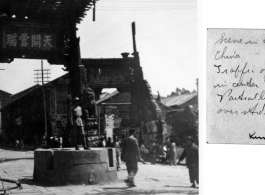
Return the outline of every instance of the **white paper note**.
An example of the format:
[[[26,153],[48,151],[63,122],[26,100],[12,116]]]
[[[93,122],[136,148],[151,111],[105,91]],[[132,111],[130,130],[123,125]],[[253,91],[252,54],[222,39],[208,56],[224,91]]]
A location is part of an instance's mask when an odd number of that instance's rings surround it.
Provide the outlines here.
[[[207,142],[212,143],[265,144],[265,30],[255,29],[208,29],[207,36],[207,77],[206,86],[207,126]]]

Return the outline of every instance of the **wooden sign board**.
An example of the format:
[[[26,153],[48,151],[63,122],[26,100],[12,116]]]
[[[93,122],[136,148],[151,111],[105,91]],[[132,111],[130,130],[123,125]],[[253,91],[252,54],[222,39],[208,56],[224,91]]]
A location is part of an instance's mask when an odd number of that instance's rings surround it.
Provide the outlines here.
[[[63,38],[58,38],[61,37],[58,29],[54,28],[54,25],[45,24],[29,23],[20,23],[9,21],[11,22],[4,22],[0,27],[0,53],[2,56],[16,58],[41,59],[46,59],[52,56],[58,55],[62,55],[64,50]]]
[[[88,75],[89,81],[93,83],[108,82],[124,82],[128,81],[129,73],[129,71],[125,69],[111,68],[92,68],[94,69],[90,68],[88,70]]]
[[[125,69],[111,68],[88,68],[87,73],[88,71],[88,78],[89,86],[93,88],[124,88],[129,87],[129,71]]]

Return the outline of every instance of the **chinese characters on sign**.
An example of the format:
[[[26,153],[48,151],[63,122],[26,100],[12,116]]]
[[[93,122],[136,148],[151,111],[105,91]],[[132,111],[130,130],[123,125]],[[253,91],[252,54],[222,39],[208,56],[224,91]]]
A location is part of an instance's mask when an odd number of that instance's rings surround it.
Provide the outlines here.
[[[128,71],[124,69],[120,69],[104,68],[105,69],[101,68],[99,72],[99,68],[95,68],[93,69],[89,69],[89,81],[92,82],[100,82],[105,81],[103,82],[118,81],[116,82],[123,81],[127,81],[128,73],[127,73]]]
[[[31,32],[24,31],[16,32],[13,30],[3,30],[2,33],[2,48],[5,49],[32,49],[45,50],[49,50],[56,49],[56,38],[55,34],[51,33],[35,32],[29,31]]]

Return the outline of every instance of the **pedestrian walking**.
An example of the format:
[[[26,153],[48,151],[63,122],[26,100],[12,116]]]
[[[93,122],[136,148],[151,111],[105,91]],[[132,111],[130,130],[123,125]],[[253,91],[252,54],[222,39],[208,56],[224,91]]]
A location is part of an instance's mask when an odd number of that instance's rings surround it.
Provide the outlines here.
[[[148,155],[149,151],[146,149],[144,144],[142,144],[140,148],[140,152],[143,160],[143,164],[146,164],[146,162],[145,162],[147,158],[145,157]]]
[[[22,138],[20,141],[21,152],[22,150],[23,152],[24,146],[24,142]]]
[[[165,143],[167,150],[166,154],[166,158],[165,162],[166,160],[165,164],[169,163],[169,155],[171,144],[172,139],[171,141],[169,137],[167,137]]]
[[[125,150],[125,158],[128,175],[128,179],[124,181],[128,184],[129,187],[134,187],[136,186],[134,180],[134,178],[138,171],[138,160],[141,161],[143,161],[142,160],[138,144],[137,140],[135,137],[135,129],[130,129],[129,131],[130,135],[125,140],[124,146]]]
[[[116,154],[117,166],[117,170],[119,171],[121,163],[121,155],[122,151],[120,146],[120,142],[118,138],[119,137],[115,137],[115,141],[114,145],[116,150]]]
[[[167,149],[166,145],[162,144],[159,146],[159,151],[161,163],[164,165],[166,164],[166,157]]]
[[[177,155],[177,151],[176,144],[173,142],[172,141],[169,153],[169,164],[172,165],[176,166],[177,162],[176,161]]]
[[[120,140],[120,145],[122,153],[121,154],[121,159],[124,163],[125,162],[125,158],[124,155],[125,157],[125,152],[123,151],[125,151],[124,147],[125,137],[123,134]]]
[[[155,140],[152,140],[151,143],[149,151],[150,153],[151,160],[151,164],[156,164],[156,160],[157,154],[158,146],[155,142]]]
[[[185,157],[186,159],[186,164],[189,170],[189,173],[190,181],[192,184],[191,188],[192,187],[196,187],[197,185],[195,184],[199,184],[199,150],[197,145],[195,145],[193,140],[190,136],[186,138],[186,141],[187,145],[185,148],[179,159],[178,163],[179,165],[181,160],[182,161]]]
[[[16,140],[15,143],[15,147],[18,148],[20,144],[19,145],[19,140]]]

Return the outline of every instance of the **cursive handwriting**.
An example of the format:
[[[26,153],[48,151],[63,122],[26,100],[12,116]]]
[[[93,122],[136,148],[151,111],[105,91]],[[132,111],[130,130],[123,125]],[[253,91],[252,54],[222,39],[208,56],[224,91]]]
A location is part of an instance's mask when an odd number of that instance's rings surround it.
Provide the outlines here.
[[[225,97],[227,97],[229,101],[236,100],[244,100],[248,101],[257,100],[265,100],[265,93],[264,89],[261,93],[255,93],[255,95],[251,96],[245,96],[245,90],[243,91],[242,92],[239,96],[232,95],[233,89],[228,89],[225,93],[221,94],[218,94],[216,95],[220,97],[220,102],[222,102],[223,101]]]
[[[265,137],[255,136],[254,136],[256,132],[255,132],[252,134],[249,133],[249,139],[264,139],[265,141]]]
[[[256,110],[259,104],[260,103],[255,104],[255,106],[251,108],[250,107],[248,111],[243,111],[241,114],[245,115],[250,114],[254,115],[255,114],[259,115],[263,114],[265,113],[263,113],[265,108],[265,104],[263,104],[263,106],[261,110],[257,111]]]
[[[247,67],[248,66],[248,62],[246,62],[243,68],[242,67],[241,69],[239,64],[236,69],[231,68],[230,70],[226,69],[221,69],[221,66],[223,65],[215,65],[214,63],[214,67],[218,68],[218,69],[217,73],[220,74],[224,74],[233,73],[235,78],[240,77],[239,80],[239,81],[243,81],[244,75],[250,73],[255,73],[255,71],[254,70]]]
[[[213,86],[215,87],[213,88],[219,87],[219,88],[228,86],[225,84],[218,84]]]
[[[229,113],[230,114],[238,114],[238,112],[231,109],[232,110],[223,109],[219,109],[217,112],[217,114],[224,113],[225,114]]]
[[[253,82],[252,83],[252,78],[250,78],[250,80],[245,83],[243,83],[243,80],[238,81],[240,82],[234,83],[231,85],[234,87],[245,87],[243,86],[251,87],[255,87],[259,88],[257,84]]]
[[[226,53],[227,49],[227,45],[226,48],[225,46],[222,52],[221,51],[218,51],[217,51],[215,56],[215,60],[226,59],[230,60],[231,59],[240,58],[240,55],[236,53],[236,51],[233,52],[235,53],[231,55],[227,55]],[[220,53],[220,52],[221,52],[221,56]]]
[[[234,77],[237,78],[240,72],[240,80],[243,80],[244,75],[248,73],[254,73],[254,70],[248,69],[247,68],[248,62],[246,62],[244,68],[240,70],[240,66],[239,64],[235,70],[231,69],[230,72],[233,73],[234,73]]]
[[[222,33],[220,39],[216,42],[215,43],[215,44],[219,43],[222,44],[223,42],[226,43],[236,43],[243,44],[243,40],[241,39],[235,39],[227,38],[225,37],[225,33]]]
[[[258,44],[258,40],[256,41],[248,41],[244,43],[246,44]]]

